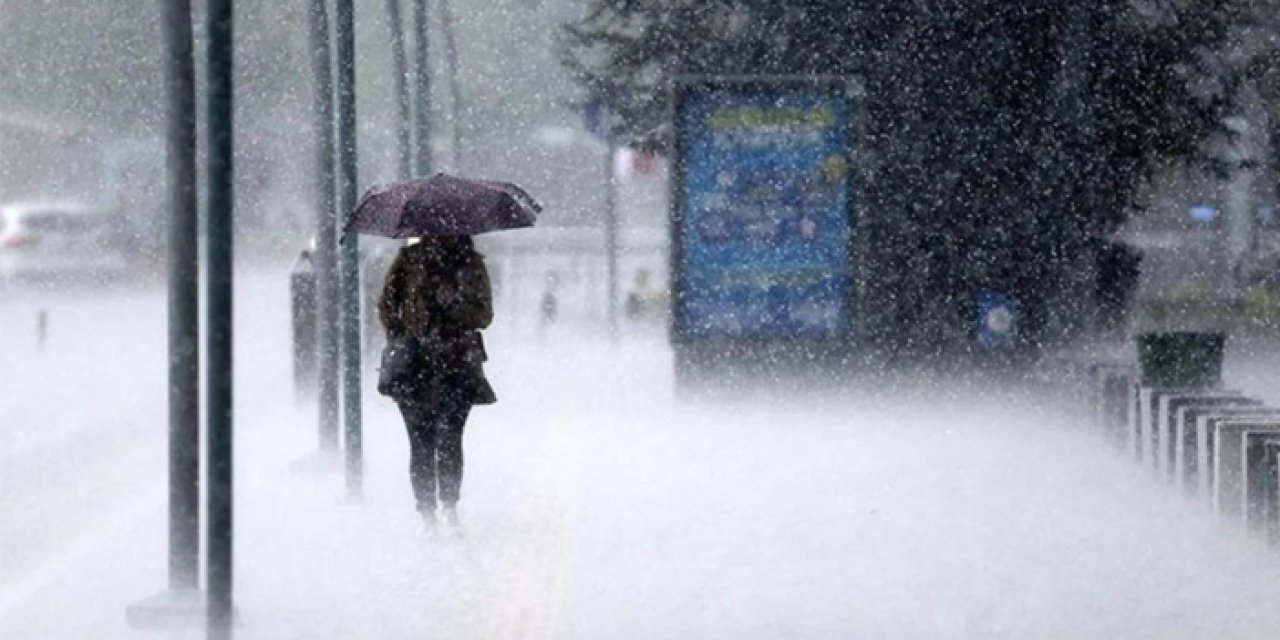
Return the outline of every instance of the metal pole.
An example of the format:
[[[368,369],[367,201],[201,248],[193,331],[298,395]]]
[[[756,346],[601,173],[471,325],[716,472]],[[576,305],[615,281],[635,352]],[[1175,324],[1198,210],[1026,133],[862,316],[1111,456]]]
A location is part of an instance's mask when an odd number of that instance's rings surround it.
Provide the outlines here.
[[[165,28],[166,69],[169,105],[167,144],[168,187],[170,208],[168,261],[169,385],[169,589],[174,590],[195,590],[199,585],[200,470],[199,307],[196,149],[197,145],[193,39],[190,0],[172,0],[161,3]]]
[[[401,6],[400,0],[387,0],[387,19],[391,46],[393,83],[397,108],[398,177],[402,179],[409,178],[412,174],[412,104],[408,86],[408,74]]]
[[[234,170],[233,165],[233,0],[208,0],[208,68],[208,208],[207,231],[208,368],[207,372],[208,398],[208,544],[207,553],[208,599],[208,635],[212,638],[229,638],[231,633],[233,571],[233,390],[232,335]]]
[[[363,462],[361,412],[361,361],[360,280],[358,236],[351,232],[341,244],[339,255],[341,276],[342,384],[346,484],[348,492],[353,498],[359,496],[362,489]],[[354,209],[357,197],[357,149],[356,126],[354,13],[352,0],[336,0],[337,90],[338,124],[337,128],[340,178],[339,208],[344,214]]]
[[[619,225],[617,205],[617,192],[618,188],[614,163],[617,147],[611,138],[606,144],[605,162],[604,217],[604,229],[607,264],[607,313],[610,342],[616,342],[618,337],[618,241]]]
[[[332,65],[327,0],[312,0],[309,15],[310,62],[314,86],[313,103],[317,169],[317,240],[316,257],[319,409],[319,441],[321,452],[336,452],[338,444],[339,406],[339,350],[337,244],[336,233],[334,119]]]
[[[414,133],[414,170],[417,175],[424,176],[431,172],[430,123],[430,78],[428,38],[429,23],[428,19],[427,0],[413,0],[413,21],[415,37],[414,64]]]
[[[455,34],[455,22],[449,0],[439,0],[439,6],[441,13],[442,27],[445,43],[445,52],[448,71],[448,79],[450,95],[451,131],[451,156],[452,168],[459,171],[462,156],[461,127],[461,93],[459,83],[459,58]]]

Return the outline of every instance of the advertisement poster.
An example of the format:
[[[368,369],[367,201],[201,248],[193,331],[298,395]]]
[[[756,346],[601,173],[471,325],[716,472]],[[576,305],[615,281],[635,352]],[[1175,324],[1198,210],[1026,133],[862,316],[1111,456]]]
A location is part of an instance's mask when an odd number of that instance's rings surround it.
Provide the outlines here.
[[[847,331],[852,290],[850,161],[851,107],[842,84],[752,83],[739,85],[692,85],[679,95],[675,117],[678,157],[676,229],[678,246],[676,270],[677,332],[690,337],[778,338],[826,338]]]

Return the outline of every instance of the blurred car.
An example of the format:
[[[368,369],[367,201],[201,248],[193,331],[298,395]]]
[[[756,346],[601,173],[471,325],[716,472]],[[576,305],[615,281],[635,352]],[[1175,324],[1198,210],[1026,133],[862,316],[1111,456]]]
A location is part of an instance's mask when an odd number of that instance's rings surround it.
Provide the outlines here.
[[[97,280],[111,280],[123,275],[127,263],[125,253],[117,241],[110,210],[80,203],[58,202],[31,202],[0,205],[0,283],[22,279],[67,278],[73,277]]]

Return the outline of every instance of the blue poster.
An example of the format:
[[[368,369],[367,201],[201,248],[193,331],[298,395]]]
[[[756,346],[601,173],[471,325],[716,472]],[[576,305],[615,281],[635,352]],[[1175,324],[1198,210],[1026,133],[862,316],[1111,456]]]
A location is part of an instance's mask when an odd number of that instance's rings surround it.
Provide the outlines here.
[[[678,160],[676,230],[679,235],[676,271],[677,329],[685,335],[765,338],[832,337],[847,331],[852,290],[850,161],[851,107],[841,85],[754,85],[705,87],[682,94],[676,116]]]

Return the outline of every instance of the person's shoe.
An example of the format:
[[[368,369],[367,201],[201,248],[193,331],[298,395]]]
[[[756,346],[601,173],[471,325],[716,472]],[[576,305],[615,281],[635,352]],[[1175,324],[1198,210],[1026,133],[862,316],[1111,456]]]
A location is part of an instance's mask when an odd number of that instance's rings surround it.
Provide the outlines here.
[[[437,532],[438,526],[438,521],[434,511],[420,511],[421,519],[421,529],[424,534],[431,535]]]
[[[443,521],[445,525],[454,535],[461,536],[462,532],[461,524],[457,512],[456,505],[445,505],[442,510]]]

